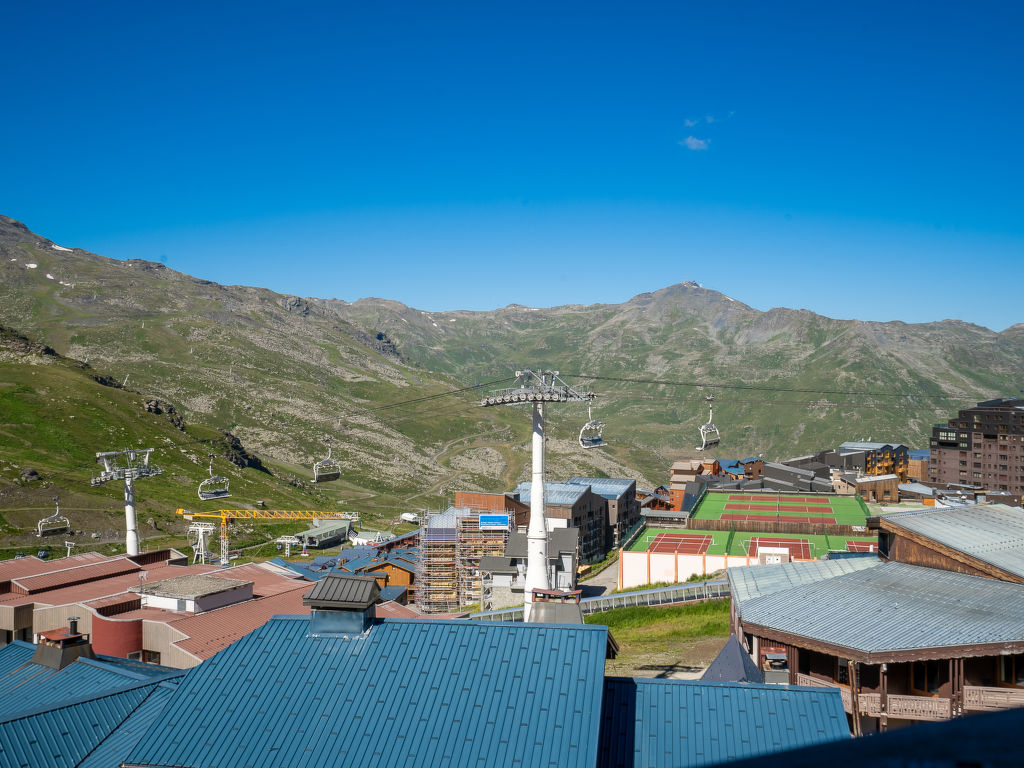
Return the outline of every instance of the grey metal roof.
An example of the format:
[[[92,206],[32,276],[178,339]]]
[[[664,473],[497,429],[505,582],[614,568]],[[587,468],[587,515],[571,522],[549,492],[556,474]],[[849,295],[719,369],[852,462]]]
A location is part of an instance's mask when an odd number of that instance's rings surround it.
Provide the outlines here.
[[[726,572],[731,588],[731,594],[738,608],[749,599],[775,593],[795,587],[834,578],[840,575],[875,567],[882,563],[877,557],[847,559],[749,566],[737,568],[729,568]]]
[[[555,528],[549,532],[548,541],[548,549],[549,559],[556,559],[560,553],[570,553],[578,551],[579,533],[577,528],[571,527],[569,528]],[[528,554],[526,533],[510,533],[505,552],[508,557],[519,558],[525,558]]]
[[[330,608],[363,610],[375,602],[380,592],[374,578],[332,573],[317,582],[313,589],[303,599],[303,604],[316,608]]]
[[[479,561],[479,570],[491,573],[513,574],[517,573],[518,569],[512,565],[510,557],[496,556],[482,556]]]
[[[905,493],[911,493],[929,497],[934,496],[936,490],[931,487],[916,482],[914,483],[902,483],[898,485],[899,491]]]
[[[737,638],[733,633],[716,657],[701,676],[701,680],[706,681],[733,682],[745,682],[764,683],[763,675]]]
[[[570,506],[576,503],[587,490],[586,486],[570,483],[563,483],[545,482],[545,504]],[[518,494],[521,502],[525,504],[530,504],[532,482],[524,481],[517,486],[514,493]]]
[[[899,527],[925,537],[1018,576],[1024,577],[1024,510],[1001,504],[981,504],[952,509],[948,508],[928,508],[885,515],[885,525]]]
[[[565,603],[559,602],[535,602],[531,610],[530,623],[564,624],[585,624],[583,614],[579,604],[574,602]]]
[[[993,579],[894,562],[885,563],[744,600],[737,608],[744,624],[753,624],[868,654],[878,654],[873,660],[883,660],[886,653],[987,644],[1024,643],[1024,586]],[[858,560],[837,560],[824,563],[853,564]],[[817,565],[798,562],[797,566]]]
[[[571,477],[566,483],[590,486],[593,492],[607,499],[619,499],[631,489],[635,489],[635,480],[619,478],[573,477]]]
[[[877,442],[857,441],[848,441],[840,444],[839,448],[844,450],[855,451],[876,451],[888,448],[894,448],[906,447],[899,444],[893,444]]]

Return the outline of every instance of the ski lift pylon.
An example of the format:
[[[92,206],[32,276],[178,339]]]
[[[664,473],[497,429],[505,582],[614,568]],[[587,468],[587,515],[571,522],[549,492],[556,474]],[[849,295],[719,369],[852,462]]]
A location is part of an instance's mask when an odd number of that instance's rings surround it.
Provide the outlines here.
[[[200,500],[211,500],[218,499],[230,496],[229,489],[229,482],[228,478],[221,476],[215,476],[212,470],[214,454],[209,455],[210,462],[208,471],[210,476],[201,482],[198,489],[198,495]]]
[[[37,537],[42,537],[45,535],[63,533],[70,531],[70,523],[67,517],[61,515],[59,507],[59,496],[55,496],[54,499],[56,507],[54,514],[42,519],[37,522]]]
[[[314,475],[314,482],[319,483],[333,481],[339,479],[341,475],[341,467],[340,462],[332,458],[332,440],[329,436],[325,441],[328,448],[328,453],[327,457],[315,463],[313,467]]]
[[[583,426],[579,435],[579,443],[581,447],[587,449],[599,447],[603,447],[605,443],[602,435],[605,424],[598,420],[592,419],[591,405],[588,400],[588,420]]]
[[[700,427],[700,433],[702,444],[695,449],[698,451],[702,451],[720,444],[720,435],[719,431],[713,422],[713,410],[714,394],[706,396],[705,400],[708,404],[709,408],[709,417],[708,422]]]

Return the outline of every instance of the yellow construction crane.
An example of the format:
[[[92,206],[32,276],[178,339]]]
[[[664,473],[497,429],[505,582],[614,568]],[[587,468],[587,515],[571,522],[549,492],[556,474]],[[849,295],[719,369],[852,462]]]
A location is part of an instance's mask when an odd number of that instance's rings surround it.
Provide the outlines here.
[[[251,509],[202,511],[197,512],[178,508],[177,513],[187,520],[195,518],[216,518],[220,520],[220,535],[221,565],[229,565],[229,552],[228,519],[303,520],[318,519],[351,520],[357,519],[351,513],[298,510],[255,510]]]

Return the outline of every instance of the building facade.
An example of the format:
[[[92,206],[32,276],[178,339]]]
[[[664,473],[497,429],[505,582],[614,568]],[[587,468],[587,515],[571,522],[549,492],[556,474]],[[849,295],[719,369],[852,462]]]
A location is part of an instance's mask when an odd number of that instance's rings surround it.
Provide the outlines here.
[[[982,402],[971,408],[959,411],[957,417],[934,427],[929,447],[928,481],[935,484],[966,483],[983,486],[990,491],[1002,491],[1019,498],[1024,492],[1024,401],[1011,398]]]

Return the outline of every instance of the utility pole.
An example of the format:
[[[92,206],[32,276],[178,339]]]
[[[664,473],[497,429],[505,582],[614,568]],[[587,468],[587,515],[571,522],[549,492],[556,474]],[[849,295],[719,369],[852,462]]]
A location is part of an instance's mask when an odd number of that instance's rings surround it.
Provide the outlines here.
[[[161,474],[163,470],[149,464],[150,455],[154,449],[148,449],[126,449],[122,451],[100,452],[96,453],[97,461],[105,467],[98,477],[92,478],[91,485],[97,486],[113,480],[124,480],[126,527],[126,549],[128,555],[139,555],[139,540],[134,503],[134,480]]]
[[[534,590],[547,590],[551,588],[549,576],[548,541],[545,507],[545,457],[544,404],[556,402],[591,402],[595,397],[594,393],[576,391],[559,378],[558,371],[525,369],[516,372],[518,387],[497,391],[481,400],[481,407],[532,403],[532,468],[527,570],[524,594],[524,620],[530,622]]]

